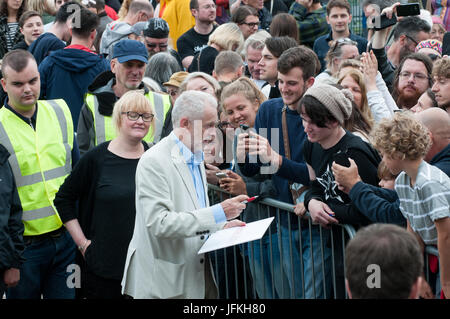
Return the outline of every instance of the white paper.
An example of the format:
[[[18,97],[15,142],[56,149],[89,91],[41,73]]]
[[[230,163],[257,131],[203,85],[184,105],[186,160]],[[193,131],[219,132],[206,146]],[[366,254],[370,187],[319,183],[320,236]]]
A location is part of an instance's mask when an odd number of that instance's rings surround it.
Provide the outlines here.
[[[198,254],[200,254],[244,243],[260,239],[265,233],[275,217],[268,218],[249,223],[244,226],[240,227],[234,227],[221,230],[214,233],[208,238],[199,251]]]

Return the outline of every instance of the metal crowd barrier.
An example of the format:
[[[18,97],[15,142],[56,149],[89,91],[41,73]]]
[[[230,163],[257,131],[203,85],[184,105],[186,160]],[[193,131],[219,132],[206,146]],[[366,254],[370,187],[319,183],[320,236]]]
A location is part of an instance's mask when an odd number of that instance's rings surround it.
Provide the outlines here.
[[[349,225],[338,225],[328,229],[312,224],[311,217],[307,216],[302,219],[294,214],[294,206],[286,203],[269,198],[265,198],[256,203],[249,203],[246,209],[239,218],[247,222],[246,211],[250,205],[257,205],[258,216],[252,221],[274,216],[275,218],[265,235],[259,240],[215,251],[209,253],[219,290],[219,298],[226,299],[289,299],[293,298],[310,299],[340,299],[347,298],[344,279],[345,269],[345,245],[355,234],[355,229]],[[210,206],[231,197],[231,195],[215,185],[209,185]],[[280,226],[281,217],[287,219],[287,225]]]
[[[440,283],[439,260],[439,256],[438,249],[434,246],[425,246],[424,256],[424,260],[425,276],[426,280],[429,284],[436,298],[440,297],[441,290]],[[438,263],[437,268],[437,272],[433,271],[430,266],[430,256],[434,256],[437,257],[436,263],[437,262]]]

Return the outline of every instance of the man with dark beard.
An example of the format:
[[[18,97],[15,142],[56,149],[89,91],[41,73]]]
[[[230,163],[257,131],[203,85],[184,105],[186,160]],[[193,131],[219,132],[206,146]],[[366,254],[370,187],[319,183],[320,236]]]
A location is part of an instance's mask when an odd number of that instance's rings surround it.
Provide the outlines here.
[[[414,53],[407,56],[401,61],[399,66],[395,73],[392,96],[400,109],[409,109],[415,105],[420,97],[426,90],[432,86],[432,80],[431,75],[433,67],[432,60],[426,55],[419,53]]]
[[[373,51],[378,61],[378,68],[388,88],[392,91],[394,79],[394,72],[404,58],[409,54],[414,52],[418,43],[429,38],[430,38],[430,26],[423,20],[417,16],[411,16],[403,19],[395,25],[394,36],[393,35],[394,41],[387,51],[385,48],[385,40],[389,28],[383,29],[379,31],[375,31],[372,40],[372,45]]]

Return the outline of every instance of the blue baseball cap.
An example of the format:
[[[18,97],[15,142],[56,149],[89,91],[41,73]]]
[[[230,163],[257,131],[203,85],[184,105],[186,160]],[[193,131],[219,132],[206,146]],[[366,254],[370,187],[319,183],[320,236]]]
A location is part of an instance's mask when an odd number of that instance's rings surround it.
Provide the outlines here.
[[[116,43],[113,48],[113,54],[112,58],[117,58],[119,63],[123,63],[132,60],[136,60],[141,61],[148,64],[148,53],[146,48],[144,44],[135,40],[125,39]]]

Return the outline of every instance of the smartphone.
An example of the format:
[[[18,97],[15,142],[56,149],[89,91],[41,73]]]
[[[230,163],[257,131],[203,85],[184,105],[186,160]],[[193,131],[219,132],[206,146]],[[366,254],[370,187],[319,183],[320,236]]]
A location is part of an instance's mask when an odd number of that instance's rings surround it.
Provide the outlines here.
[[[219,179],[228,177],[228,175],[224,172],[217,172],[216,175],[216,177],[220,178]]]
[[[241,130],[245,132],[246,131],[250,128],[248,125],[244,124],[240,124],[240,126]]]
[[[396,24],[397,23],[397,19],[395,15],[394,14],[390,20],[386,15],[387,14],[382,14],[381,16],[377,17],[374,18],[374,23],[373,21],[374,29],[376,31],[384,29]]]
[[[349,160],[346,154],[341,152],[333,155],[333,161],[342,166],[349,167],[351,165]]]
[[[396,11],[396,15],[399,16],[411,16],[420,15],[420,7],[419,3],[409,3],[411,4],[406,4],[397,6]]]

